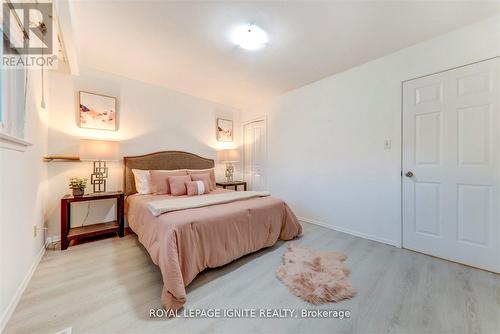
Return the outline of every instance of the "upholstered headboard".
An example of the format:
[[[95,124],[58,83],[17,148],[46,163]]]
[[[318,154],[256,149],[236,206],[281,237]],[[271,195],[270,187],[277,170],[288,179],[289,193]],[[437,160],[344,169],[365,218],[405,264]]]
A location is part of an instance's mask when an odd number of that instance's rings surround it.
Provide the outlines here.
[[[130,195],[136,193],[135,182],[132,169],[153,170],[193,169],[197,169],[214,168],[214,160],[201,157],[191,153],[179,151],[164,151],[138,156],[134,156],[124,157],[124,191],[126,195]]]

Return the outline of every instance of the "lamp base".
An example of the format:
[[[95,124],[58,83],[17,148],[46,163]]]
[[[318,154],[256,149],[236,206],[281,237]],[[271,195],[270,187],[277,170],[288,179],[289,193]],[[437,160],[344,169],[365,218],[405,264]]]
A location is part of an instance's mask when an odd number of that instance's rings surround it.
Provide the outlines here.
[[[108,176],[108,169],[105,161],[94,161],[93,164],[93,172],[91,175],[91,183],[93,186],[93,192],[96,193],[105,192],[106,190],[106,179]]]
[[[226,180],[227,182],[231,182],[233,181],[234,167],[231,163],[226,163],[226,169],[225,174]]]

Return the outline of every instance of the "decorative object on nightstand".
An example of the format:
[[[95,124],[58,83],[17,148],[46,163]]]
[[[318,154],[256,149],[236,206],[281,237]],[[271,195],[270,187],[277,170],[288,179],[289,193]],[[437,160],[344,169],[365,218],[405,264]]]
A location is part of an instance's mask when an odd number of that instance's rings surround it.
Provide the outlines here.
[[[226,189],[228,187],[234,187],[234,190],[238,190],[238,186],[243,185],[245,192],[247,189],[247,182],[243,181],[230,181],[226,182],[217,182],[216,185],[221,187],[224,189]]]
[[[237,149],[226,149],[224,150],[219,151],[219,161],[220,161],[226,164],[226,168],[225,172],[226,182],[233,182],[234,167],[233,163],[238,162],[239,162],[239,150]]]
[[[97,193],[106,192],[106,179],[108,176],[108,169],[106,165],[106,161],[118,161],[118,142],[114,141],[95,140],[87,139],[80,139],[80,160],[85,161],[93,161],[93,172],[91,175],[91,183],[93,186],[93,192]]]
[[[122,238],[124,235],[124,194],[121,190],[116,192],[104,192],[91,194],[87,194],[80,196],[65,195],[61,200],[61,250],[67,249],[71,240],[73,240],[101,235],[105,234],[116,233]],[[71,203],[76,202],[81,202],[108,199],[112,199],[116,199],[116,220],[111,222],[106,222],[89,225],[85,225],[71,228],[70,218],[71,216]]]
[[[69,181],[69,188],[72,190],[72,194],[74,197],[83,196],[87,183],[87,179],[85,178],[72,177]]]

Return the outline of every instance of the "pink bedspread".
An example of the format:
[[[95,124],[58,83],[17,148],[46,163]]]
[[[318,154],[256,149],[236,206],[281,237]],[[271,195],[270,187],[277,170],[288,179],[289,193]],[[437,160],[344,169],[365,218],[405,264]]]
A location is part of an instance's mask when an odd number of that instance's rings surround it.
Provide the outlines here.
[[[128,224],[148,251],[154,263],[160,267],[164,284],[161,300],[166,309],[180,309],[186,301],[185,287],[203,270],[224,265],[242,256],[275,244],[278,239],[290,240],[302,233],[302,228],[297,219],[286,203],[279,199],[268,196],[199,208],[170,212],[154,217],[147,207],[147,201],[170,198],[170,195],[132,195],[127,198],[127,216]],[[213,193],[219,193],[225,190],[219,189]]]

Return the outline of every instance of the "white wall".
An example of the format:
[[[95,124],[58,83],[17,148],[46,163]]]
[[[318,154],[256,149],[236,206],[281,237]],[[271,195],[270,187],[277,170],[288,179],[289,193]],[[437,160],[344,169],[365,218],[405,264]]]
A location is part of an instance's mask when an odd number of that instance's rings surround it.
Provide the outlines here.
[[[47,150],[47,128],[48,110],[40,108],[41,96],[41,73],[38,69],[29,71],[29,82],[27,100],[25,135],[25,140],[33,144],[23,152],[4,148],[0,148],[0,280],[0,332],[13,309],[15,300],[19,297],[30,273],[42,253],[44,242],[42,229],[37,236],[33,238],[33,224],[40,228],[44,226],[47,189],[47,165],[41,161]]]
[[[290,92],[259,107],[243,111],[242,116],[243,122],[264,115],[268,121],[268,187],[273,194],[286,200],[298,215],[337,229],[396,245],[401,245],[401,191],[400,186],[401,150],[401,83],[406,80],[493,57],[500,56],[500,15],[478,23],[422,43]],[[392,140],[392,149],[384,150],[384,140]]]
[[[80,76],[74,76],[58,73],[50,73],[49,81],[50,97],[49,142],[48,146],[49,154],[78,156],[79,138],[90,138],[120,140],[121,144],[121,156],[142,154],[165,150],[178,150],[191,152],[209,158],[216,158],[216,150],[240,145],[240,111],[153,85],[88,68],[81,68]],[[77,108],[78,94],[80,90],[98,93],[117,97],[117,103],[119,127],[117,132],[82,129],[77,126]],[[50,162],[49,167],[49,201],[48,205],[49,235],[60,236],[59,201],[60,197],[69,192],[67,182],[71,176],[90,177],[91,169],[91,162]],[[219,143],[216,139],[215,124],[217,116],[234,120],[235,139],[234,143]],[[91,213],[84,224],[89,224],[114,219],[114,208],[111,201],[102,205],[91,202]],[[110,163],[110,170],[107,189],[111,191],[122,189],[122,162]],[[72,224],[79,224],[83,222],[87,207],[85,203],[72,210]],[[222,177],[223,168],[218,168],[219,178]]]

